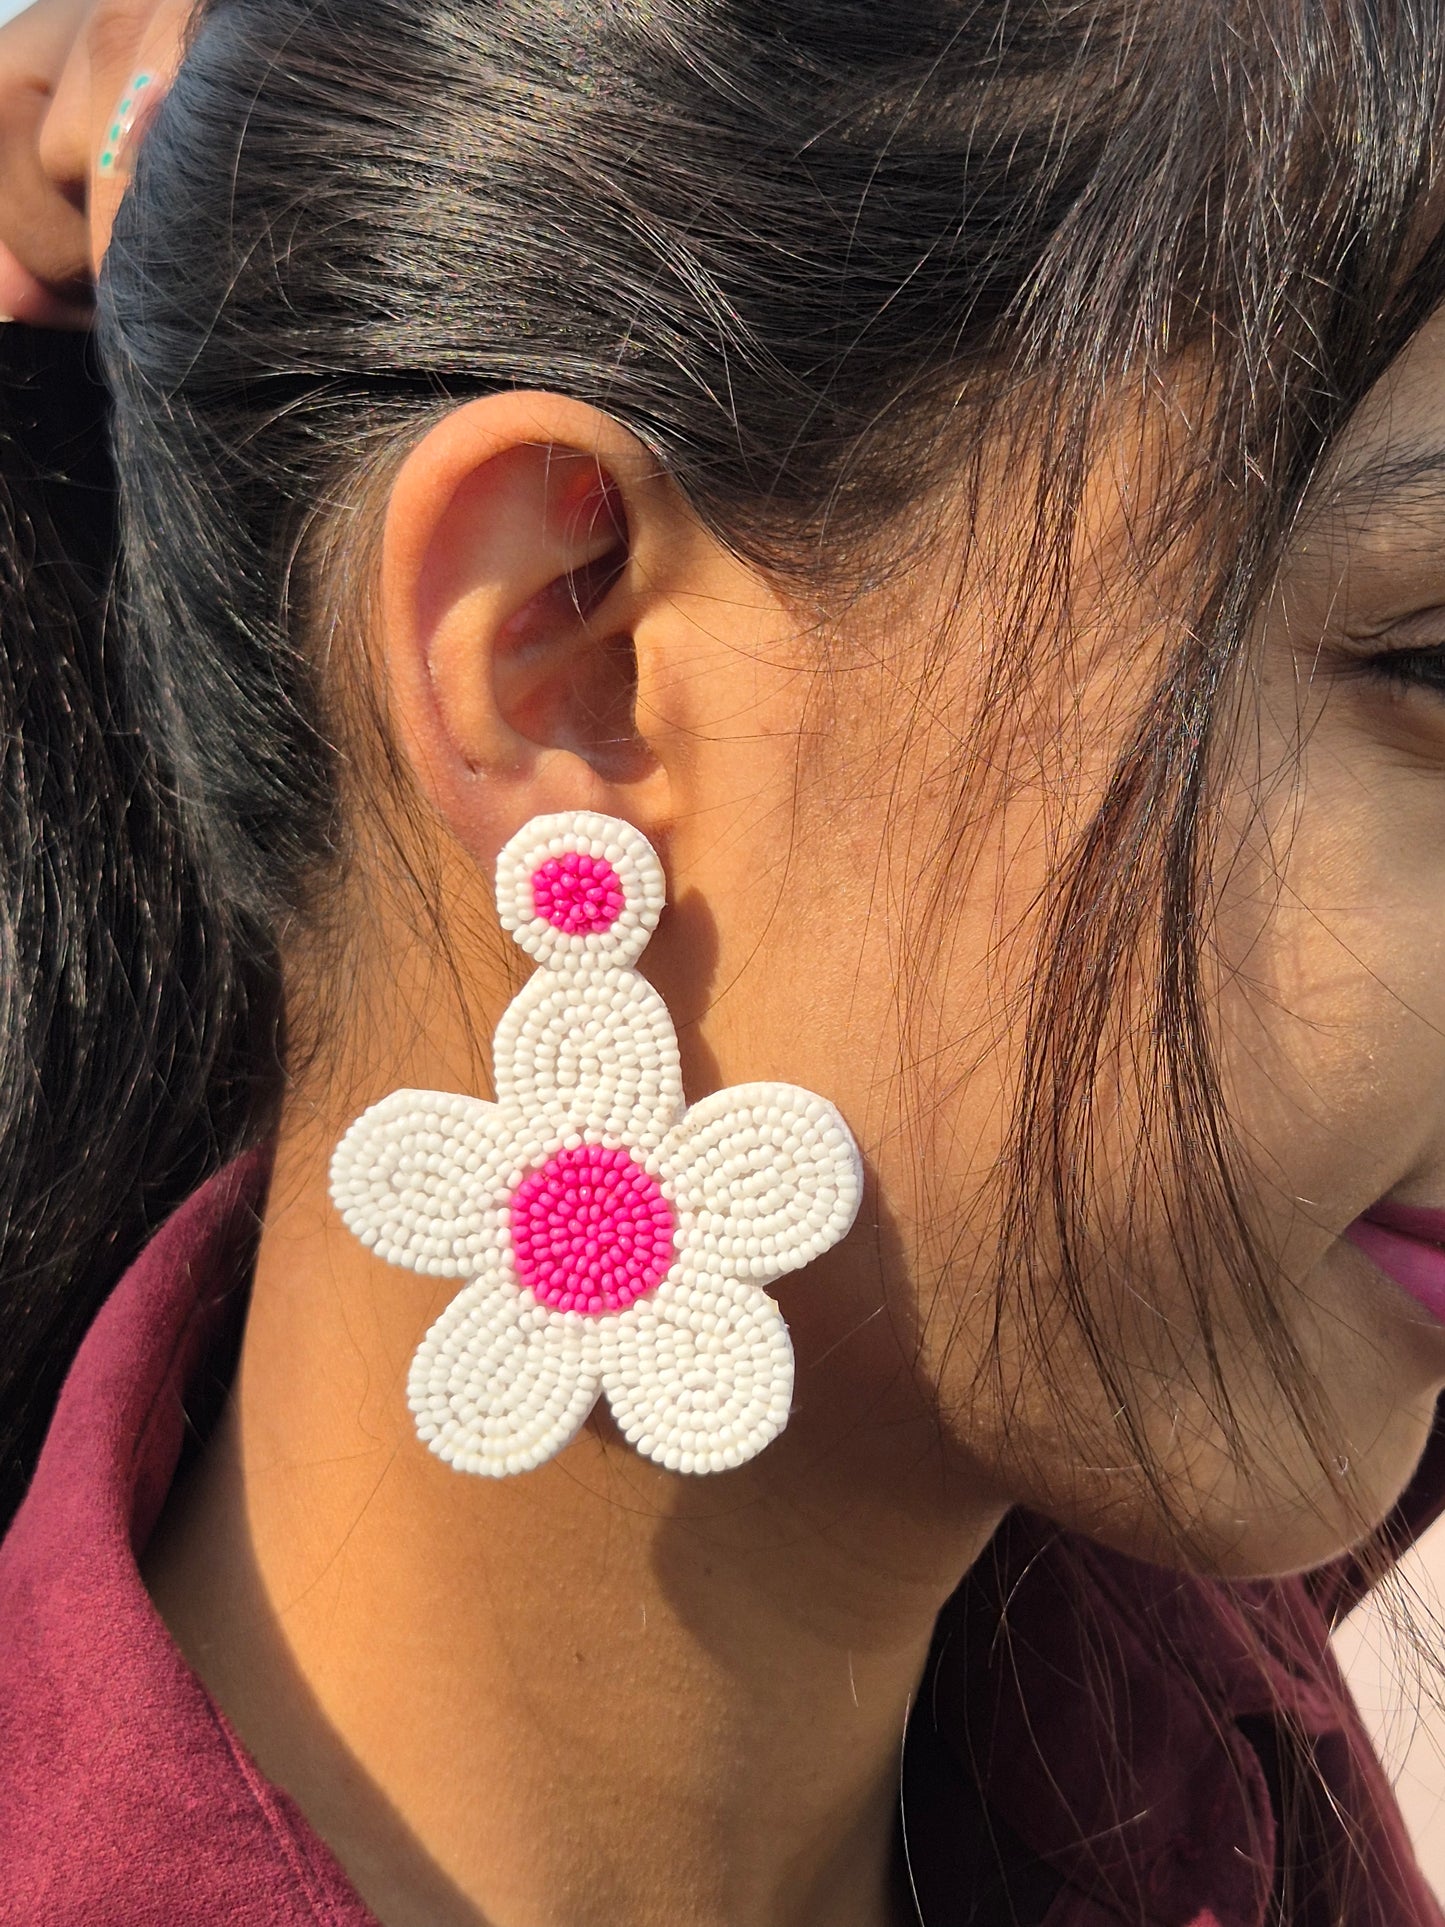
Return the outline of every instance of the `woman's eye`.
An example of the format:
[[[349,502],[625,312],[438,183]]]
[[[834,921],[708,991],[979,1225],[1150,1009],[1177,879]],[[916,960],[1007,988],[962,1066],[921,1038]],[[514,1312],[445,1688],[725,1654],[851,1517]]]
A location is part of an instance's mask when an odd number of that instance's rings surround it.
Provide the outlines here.
[[[1445,643],[1437,646],[1387,650],[1358,660],[1359,671],[1373,679],[1385,681],[1401,691],[1416,687],[1445,698]]]

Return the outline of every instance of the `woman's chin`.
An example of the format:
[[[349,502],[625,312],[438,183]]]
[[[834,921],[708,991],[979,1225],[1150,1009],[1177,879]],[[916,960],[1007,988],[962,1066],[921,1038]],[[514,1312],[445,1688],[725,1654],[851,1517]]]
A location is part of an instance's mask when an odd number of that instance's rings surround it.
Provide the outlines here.
[[[1095,1506],[1039,1507],[1064,1524],[1131,1558],[1230,1580],[1279,1578],[1325,1566],[1365,1544],[1395,1508],[1418,1466],[1433,1425],[1434,1398],[1433,1394],[1394,1405],[1369,1431],[1371,1449],[1327,1467],[1299,1433],[1277,1440],[1266,1472],[1242,1469],[1221,1437],[1208,1455],[1194,1454],[1187,1466],[1163,1468],[1174,1492],[1167,1514],[1156,1493],[1140,1484],[1132,1496],[1116,1495]]]

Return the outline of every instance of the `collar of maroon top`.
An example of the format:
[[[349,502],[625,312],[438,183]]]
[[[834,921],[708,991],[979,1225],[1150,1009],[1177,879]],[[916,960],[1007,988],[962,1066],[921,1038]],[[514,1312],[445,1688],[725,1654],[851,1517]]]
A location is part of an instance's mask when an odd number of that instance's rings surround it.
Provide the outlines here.
[[[1301,1586],[1257,1586],[1233,1594],[1126,1560],[1016,1513],[945,1613],[915,1718],[905,1782],[908,1855],[928,1927],[990,1927],[1011,1917],[1055,1927],[1259,1927],[1269,1911],[1275,1827],[1267,1774],[1245,1724],[1288,1716],[1327,1768],[1318,1852],[1332,1851],[1327,1828],[1353,1827],[1369,1845],[1370,1876],[1351,1926],[1441,1922],[1413,1863],[1386,1787],[1327,1654],[1323,1622]],[[153,1240],[101,1310],[69,1373],[32,1487],[0,1554],[0,1924],[66,1926],[376,1927],[339,1866],[288,1798],[267,1782],[176,1649],[145,1591],[136,1564],[174,1476],[187,1428],[186,1396],[246,1287],[268,1160],[260,1152],[236,1163],[200,1191]],[[979,1834],[1007,1836],[1022,1886],[987,1887]]]
[[[285,1796],[266,1782],[176,1648],[143,1587],[136,1562],[171,1484],[186,1432],[185,1389],[216,1332],[227,1296],[245,1285],[267,1160],[252,1155],[207,1184],[156,1236],[99,1313],[68,1375],[31,1489],[0,1551],[0,1920],[8,1927],[190,1927],[376,1927],[338,1865]]]

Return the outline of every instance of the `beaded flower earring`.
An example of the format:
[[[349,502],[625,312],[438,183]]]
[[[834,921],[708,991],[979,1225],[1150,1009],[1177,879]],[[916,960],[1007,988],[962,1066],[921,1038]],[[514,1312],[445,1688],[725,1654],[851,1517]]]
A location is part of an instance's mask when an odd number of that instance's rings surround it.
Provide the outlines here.
[[[331,1196],[347,1228],[387,1263],[467,1282],[422,1340],[409,1373],[409,1400],[421,1439],[448,1464],[494,1478],[538,1467],[574,1438],[602,1392],[629,1443],[670,1470],[708,1474],[743,1464],[775,1438],[789,1419],[794,1361],[785,1321],[762,1285],[810,1262],[848,1232],[861,1202],[861,1161],[851,1134],[831,1103],[792,1085],[756,1082],[723,1090],[685,1108],[675,1030],[659,992],[633,968],[656,926],[665,898],[662,866],[648,841],[628,823],[586,811],[533,818],[500,852],[496,890],[502,926],[540,966],[502,1016],[492,1045],[496,1103],[456,1094],[399,1089],[366,1111],[344,1135],[331,1160]]]

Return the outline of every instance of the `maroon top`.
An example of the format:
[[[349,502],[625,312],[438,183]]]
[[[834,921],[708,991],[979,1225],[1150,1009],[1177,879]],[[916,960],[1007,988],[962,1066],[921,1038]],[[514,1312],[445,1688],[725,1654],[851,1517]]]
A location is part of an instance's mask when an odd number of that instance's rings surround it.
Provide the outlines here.
[[[1401,1820],[1328,1650],[1321,1600],[1350,1584],[1343,1568],[1312,1589],[1298,1582],[1225,1589],[1131,1562],[1016,1512],[942,1617],[933,1660],[911,1723],[903,1774],[902,1837],[925,1927],[1265,1927],[1278,1881],[1275,1815],[1286,1798],[1304,1821],[1290,1927],[1442,1927],[1442,1917],[1412,1861]],[[7,1927],[376,1927],[339,1866],[291,1801],[265,1779],[170,1639],[141,1582],[136,1559],[161,1509],[198,1411],[224,1377],[244,1296],[266,1166],[254,1156],[212,1180],[157,1236],[104,1306],[69,1373],[32,1488],[0,1550],[0,1916]],[[1341,1866],[1347,1827],[1365,1848],[1365,1872],[1337,1917],[1321,1877]],[[1445,1454],[1437,1442],[1411,1495],[1417,1524],[1445,1484]]]

